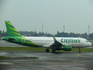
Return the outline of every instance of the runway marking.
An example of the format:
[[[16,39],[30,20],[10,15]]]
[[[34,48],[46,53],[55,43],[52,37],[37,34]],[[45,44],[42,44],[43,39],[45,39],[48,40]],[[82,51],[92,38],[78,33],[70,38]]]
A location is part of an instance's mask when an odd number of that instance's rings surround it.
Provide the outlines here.
[[[12,64],[14,63],[4,62],[0,62],[0,64]]]
[[[23,63],[30,63],[35,64],[39,64],[44,65],[42,64],[47,65],[52,65],[50,64],[57,65],[71,65],[69,66],[74,65],[79,65],[80,66],[85,64],[83,64],[77,63],[79,64],[71,63],[67,63],[57,62],[59,63],[55,62],[12,62],[15,63],[20,63],[18,64]]]
[[[78,54],[78,56],[86,58],[93,58],[93,57],[81,56],[83,55]]]
[[[49,64],[48,66],[43,66],[33,65],[29,65],[29,66],[33,67],[32,66],[44,68],[46,67],[48,69],[63,69],[68,70],[72,70],[73,69],[69,69],[72,67],[66,68],[68,67],[64,66],[59,65],[62,67],[57,66],[59,67],[57,67],[53,65],[52,64],[49,68]]]
[[[37,67],[38,68],[39,67],[43,69],[43,68],[52,69],[58,69],[71,70],[75,70],[79,69],[82,70],[84,68],[79,67],[85,64],[80,64],[68,63],[63,63],[59,62],[61,63],[51,62],[12,62],[13,64],[18,63],[20,64],[21,63],[25,65],[24,63],[31,63],[33,64],[28,64],[28,66],[33,67]],[[34,65],[34,63],[35,63],[35,64]],[[37,65],[37,63],[38,63],[38,64]],[[48,65],[48,63],[49,63],[49,64]],[[72,64],[73,64],[73,65],[72,66]],[[73,66],[74,65],[76,66]]]
[[[15,62],[15,63],[33,63],[33,64],[29,64],[29,66],[35,66],[35,67],[44,67],[45,68],[46,67],[47,68],[47,67],[50,69],[52,68],[53,69],[54,68],[54,69],[66,69],[66,70],[72,70],[74,68],[74,70],[77,70],[76,68],[79,68],[78,65],[80,66],[85,64],[73,64],[73,63],[56,63],[56,62]],[[76,65],[73,67],[73,65]],[[34,63],[36,63],[35,65]],[[81,67],[80,69],[82,69]],[[70,64],[73,64],[73,65]],[[49,67],[48,67],[49,66]]]
[[[80,61],[83,62],[88,62],[93,63],[93,61]]]

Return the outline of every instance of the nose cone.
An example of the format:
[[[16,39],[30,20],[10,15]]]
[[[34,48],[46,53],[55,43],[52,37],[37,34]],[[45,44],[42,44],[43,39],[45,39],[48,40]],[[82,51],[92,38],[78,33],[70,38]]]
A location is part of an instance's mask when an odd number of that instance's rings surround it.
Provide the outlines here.
[[[90,43],[90,46],[92,46],[92,43]]]
[[[92,43],[88,42],[90,43],[87,45],[92,46]]]

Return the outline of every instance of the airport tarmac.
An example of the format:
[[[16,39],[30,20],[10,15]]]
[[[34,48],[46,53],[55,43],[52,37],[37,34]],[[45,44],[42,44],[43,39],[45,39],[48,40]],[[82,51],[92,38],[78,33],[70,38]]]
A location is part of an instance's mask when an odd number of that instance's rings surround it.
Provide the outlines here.
[[[93,53],[82,53],[84,52],[80,53],[72,52],[67,53],[69,52],[52,53],[51,52],[49,53],[43,52],[39,52],[23,51],[0,51],[0,56],[2,56],[11,57],[15,59],[6,59],[0,60],[0,70],[93,70]],[[24,47],[21,45],[17,45],[19,44],[10,43],[5,41],[1,41],[0,39],[0,46],[5,47],[9,47],[9,46],[13,47],[17,46],[15,47]],[[26,59],[29,57],[39,57],[39,59]]]
[[[25,46],[13,43],[8,42],[3,40],[0,40],[0,46],[3,47],[16,47],[14,46],[19,47],[27,47]]]
[[[4,59],[0,60],[0,70],[93,70],[93,53],[83,53],[69,52],[70,53],[66,52],[54,53],[38,52],[33,52],[27,51],[29,52],[23,51],[0,51],[0,56],[5,56],[14,58],[15,57],[18,59]],[[24,57],[39,57],[39,59],[24,59]],[[23,57],[23,59],[21,58],[18,57]]]

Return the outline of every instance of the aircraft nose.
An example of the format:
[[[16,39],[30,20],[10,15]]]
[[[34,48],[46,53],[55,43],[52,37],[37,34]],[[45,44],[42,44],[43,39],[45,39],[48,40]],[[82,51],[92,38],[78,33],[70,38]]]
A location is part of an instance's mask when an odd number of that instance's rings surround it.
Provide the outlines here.
[[[92,43],[89,43],[89,46],[92,46]]]

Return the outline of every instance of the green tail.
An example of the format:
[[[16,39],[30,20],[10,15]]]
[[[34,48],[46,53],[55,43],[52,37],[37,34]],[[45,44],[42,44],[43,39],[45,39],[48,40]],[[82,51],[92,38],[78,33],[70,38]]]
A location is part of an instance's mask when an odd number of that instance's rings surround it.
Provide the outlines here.
[[[11,23],[10,21],[5,21],[7,30],[8,36],[9,37],[17,37],[15,36],[19,37],[22,37],[14,27]]]

